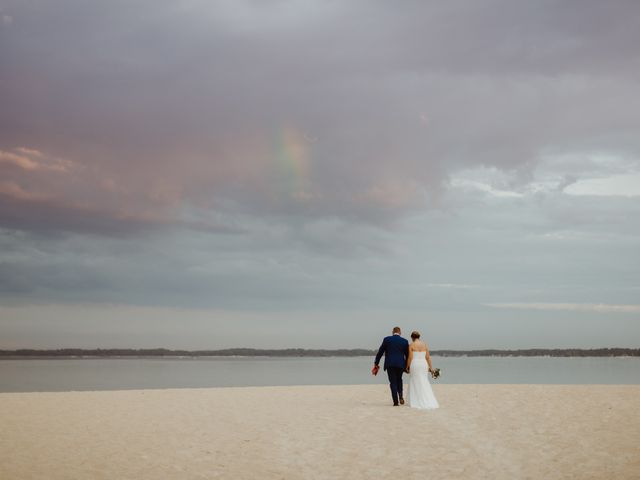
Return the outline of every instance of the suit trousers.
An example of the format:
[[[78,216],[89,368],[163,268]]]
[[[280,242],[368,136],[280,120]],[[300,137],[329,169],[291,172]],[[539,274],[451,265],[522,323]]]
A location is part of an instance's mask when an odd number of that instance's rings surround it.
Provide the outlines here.
[[[402,377],[404,370],[403,368],[395,367],[387,367],[387,372],[389,380],[392,397],[394,405],[398,403],[398,397],[403,398],[403,386]]]

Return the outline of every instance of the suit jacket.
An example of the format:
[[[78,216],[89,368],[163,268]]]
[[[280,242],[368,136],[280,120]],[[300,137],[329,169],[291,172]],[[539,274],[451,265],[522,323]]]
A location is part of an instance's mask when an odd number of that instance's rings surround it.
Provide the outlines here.
[[[408,351],[409,345],[408,341],[399,335],[393,335],[385,337],[380,347],[375,359],[375,365],[378,365],[383,354],[385,355],[384,370],[385,370],[389,367],[395,367],[404,369],[406,366],[406,361],[408,357]]]

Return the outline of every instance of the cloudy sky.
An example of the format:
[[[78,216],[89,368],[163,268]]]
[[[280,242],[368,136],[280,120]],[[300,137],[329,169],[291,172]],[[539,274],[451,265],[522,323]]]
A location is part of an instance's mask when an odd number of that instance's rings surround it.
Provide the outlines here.
[[[423,331],[431,348],[638,347],[640,322],[640,5],[637,1],[561,0],[342,1],[282,0],[83,1],[0,0],[0,348],[120,347],[216,348],[231,347],[374,347],[394,324]]]

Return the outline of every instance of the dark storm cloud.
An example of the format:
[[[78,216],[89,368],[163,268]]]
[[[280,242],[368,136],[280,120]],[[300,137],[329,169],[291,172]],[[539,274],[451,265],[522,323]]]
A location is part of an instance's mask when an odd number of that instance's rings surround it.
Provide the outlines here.
[[[189,229],[218,234],[233,234],[242,232],[240,228],[227,225],[217,225],[204,222],[179,220],[170,222],[163,218],[137,216],[76,205],[59,203],[50,200],[28,199],[17,199],[11,196],[0,193],[0,223],[4,228],[31,231],[43,234],[58,232],[76,232],[101,235],[115,236],[128,235],[147,232],[158,232],[173,226],[183,227]]]
[[[419,216],[394,233],[333,222],[308,222],[303,228],[246,222],[246,234],[213,236],[186,231],[174,235],[92,237],[69,235],[53,237],[16,232],[4,232],[0,239],[0,300],[99,302],[123,304],[259,310],[294,309],[309,311],[336,309],[382,308],[399,311],[460,311],[491,303],[536,302],[633,304],[640,280],[636,251],[640,234],[640,206],[635,198],[589,198],[585,200],[557,193],[526,197],[516,201],[479,195],[475,197],[457,192],[464,198],[453,215],[435,211]]]

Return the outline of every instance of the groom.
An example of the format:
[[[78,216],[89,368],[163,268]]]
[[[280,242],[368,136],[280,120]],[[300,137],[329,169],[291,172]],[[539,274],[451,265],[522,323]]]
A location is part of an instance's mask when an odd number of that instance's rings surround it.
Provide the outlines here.
[[[392,336],[385,337],[375,358],[374,365],[376,372],[381,358],[383,354],[385,355],[384,368],[387,372],[394,406],[398,406],[399,403],[404,405],[402,375],[407,363],[409,342],[401,336],[401,331],[400,327],[394,327],[392,331]]]

